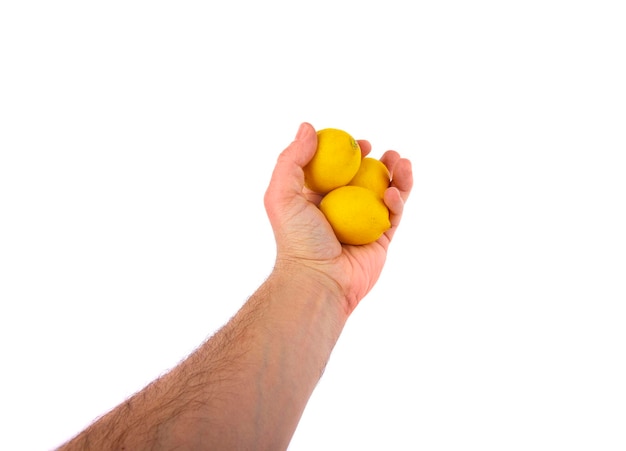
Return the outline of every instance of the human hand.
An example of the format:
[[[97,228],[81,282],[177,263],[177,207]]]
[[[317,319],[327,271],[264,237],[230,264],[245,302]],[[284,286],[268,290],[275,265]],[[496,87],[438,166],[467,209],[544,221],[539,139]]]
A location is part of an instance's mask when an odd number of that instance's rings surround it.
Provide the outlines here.
[[[312,159],[317,147],[317,136],[314,128],[309,123],[302,123],[295,139],[279,156],[264,198],[265,206],[275,236],[277,248],[277,267],[287,265],[313,270],[330,289],[338,290],[347,313],[351,313],[361,300],[371,289],[380,276],[390,243],[400,223],[404,205],[410,194],[413,183],[411,162],[390,149],[380,158],[391,173],[392,181],[384,196],[385,203],[389,209],[391,226],[377,241],[362,246],[342,245],[337,239],[330,225],[318,207],[322,195],[310,191],[304,185],[303,167]],[[372,147],[368,141],[358,140],[364,157],[370,153]]]

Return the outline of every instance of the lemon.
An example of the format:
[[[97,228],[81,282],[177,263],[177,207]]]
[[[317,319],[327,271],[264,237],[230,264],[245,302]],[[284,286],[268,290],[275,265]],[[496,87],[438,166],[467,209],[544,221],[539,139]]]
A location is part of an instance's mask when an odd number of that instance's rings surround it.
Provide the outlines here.
[[[314,192],[325,194],[336,188],[348,184],[357,172],[361,163],[361,151],[359,145],[350,134],[342,130],[331,128],[318,130],[317,135],[318,142],[316,152],[310,162],[303,168],[305,177],[305,185]]]
[[[374,158],[366,157],[362,159],[359,169],[353,179],[349,183],[348,185],[365,187],[373,191],[382,198],[386,189],[389,187],[390,181],[390,174],[385,164]]]
[[[374,192],[366,188],[358,186],[343,186],[331,191],[322,198],[319,207],[326,217],[339,241],[345,244],[361,245],[376,241],[384,232],[390,228],[389,211],[381,198]]]

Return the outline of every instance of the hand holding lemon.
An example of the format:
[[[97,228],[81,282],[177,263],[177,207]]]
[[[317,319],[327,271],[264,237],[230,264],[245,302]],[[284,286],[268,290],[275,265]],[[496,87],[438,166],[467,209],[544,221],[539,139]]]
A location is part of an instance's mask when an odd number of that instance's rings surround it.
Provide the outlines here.
[[[315,279],[320,290],[332,293],[340,299],[345,312],[349,314],[374,285],[385,263],[387,250],[401,220],[405,202],[409,197],[413,183],[411,162],[391,149],[382,154],[379,164],[366,160],[371,151],[371,144],[365,140],[356,141],[360,149],[360,161],[356,170],[350,165],[332,164],[339,160],[320,150],[318,144],[324,142],[310,123],[302,123],[295,138],[279,155],[264,197],[264,203],[276,241],[276,269],[291,276],[305,272],[307,278]],[[341,179],[344,184],[324,194],[311,191],[319,171],[312,170],[311,161],[325,155],[336,171],[350,173]],[[352,161],[354,151],[352,141],[344,140],[343,150],[335,149],[348,155],[343,161]],[[370,244],[358,245],[344,245],[349,242]],[[320,131],[321,136],[329,132]]]
[[[326,217],[339,241],[344,244],[361,245],[376,241],[386,231],[391,227],[388,209],[384,202],[384,194],[390,183],[390,173],[384,163],[373,158],[362,156],[358,143],[345,131],[332,128],[317,131],[318,143],[316,151],[310,162],[303,168],[306,186],[313,191],[323,195],[319,207]]]

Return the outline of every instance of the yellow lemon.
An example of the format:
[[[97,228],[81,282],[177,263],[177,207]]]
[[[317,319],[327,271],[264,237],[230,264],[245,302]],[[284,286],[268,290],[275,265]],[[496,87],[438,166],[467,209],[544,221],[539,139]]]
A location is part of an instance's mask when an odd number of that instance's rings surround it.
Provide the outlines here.
[[[359,169],[353,179],[349,183],[348,185],[365,187],[373,191],[382,198],[386,189],[389,187],[390,181],[390,174],[385,164],[374,158],[366,157],[362,159]]]
[[[361,245],[376,241],[383,233],[391,227],[388,209],[380,197],[369,189],[357,186],[344,186],[336,189],[324,196],[320,203],[319,207],[326,217],[339,241],[345,244]]]
[[[358,170],[362,159],[359,145],[350,134],[342,130],[331,128],[327,128],[317,131],[318,142],[316,152],[311,161],[303,168],[305,177],[305,185],[313,191],[324,194],[338,187],[346,185],[354,176]]]

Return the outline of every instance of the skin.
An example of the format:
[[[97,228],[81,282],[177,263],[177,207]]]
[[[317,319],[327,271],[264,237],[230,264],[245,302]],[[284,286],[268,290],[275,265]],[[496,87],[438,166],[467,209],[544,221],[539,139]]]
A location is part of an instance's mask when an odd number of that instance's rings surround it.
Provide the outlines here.
[[[389,245],[400,223],[403,208],[413,185],[411,163],[394,151],[387,151],[381,159],[392,173],[392,181],[383,198],[390,210],[391,228],[376,242],[362,246],[340,245],[317,205],[322,197],[305,189],[302,169],[315,153],[317,138],[314,128],[309,123],[302,123],[294,140],[279,156],[264,199],[266,210],[275,235],[277,254],[275,266],[271,274],[228,323],[175,368],[102,417],[59,449],[65,450],[110,449],[143,450],[231,450],[278,450],[287,448],[299,420],[349,316],[377,281],[384,265]],[[369,142],[360,140],[359,144],[365,156],[372,150]]]

